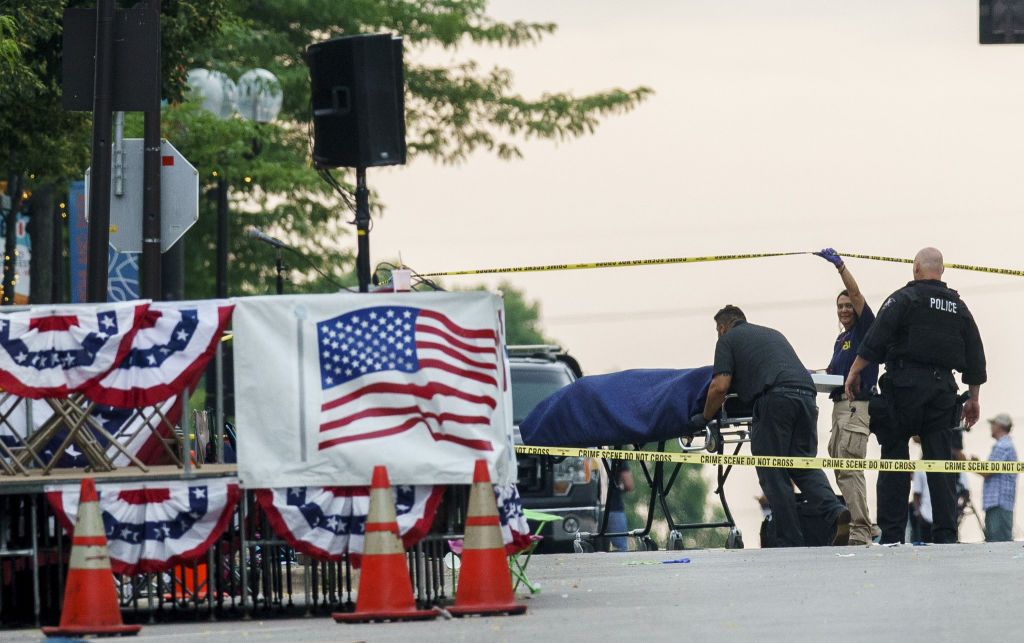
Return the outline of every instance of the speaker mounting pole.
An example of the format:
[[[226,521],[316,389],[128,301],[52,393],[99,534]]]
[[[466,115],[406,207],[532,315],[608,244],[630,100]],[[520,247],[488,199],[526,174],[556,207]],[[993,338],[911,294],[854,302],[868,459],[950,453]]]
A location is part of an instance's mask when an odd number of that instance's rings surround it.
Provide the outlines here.
[[[357,230],[357,257],[356,266],[360,292],[368,292],[371,274],[369,248],[369,237],[370,217],[368,191],[366,180],[366,168],[361,166],[356,169],[357,178],[356,193],[356,213],[355,218]]]

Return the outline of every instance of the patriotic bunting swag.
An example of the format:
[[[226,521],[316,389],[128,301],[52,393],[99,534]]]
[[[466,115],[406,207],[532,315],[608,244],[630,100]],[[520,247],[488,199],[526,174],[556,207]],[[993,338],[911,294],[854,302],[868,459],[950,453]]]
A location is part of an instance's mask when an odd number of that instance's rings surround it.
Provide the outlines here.
[[[514,483],[494,486],[503,541],[508,554],[514,554],[529,546],[532,542],[530,528],[523,512],[522,500]]]
[[[369,489],[365,487],[293,487],[257,490],[256,495],[276,534],[297,550],[319,559],[338,560],[347,552],[356,566],[363,549],[364,527],[369,508]],[[425,486],[395,486],[397,522],[404,546],[411,547],[429,531],[444,488]]]
[[[97,403],[124,408],[136,408],[158,404],[177,394],[187,386],[194,386],[216,349],[216,345],[231,317],[233,305],[222,299],[190,302],[153,302],[143,317],[141,327],[133,339],[130,352],[117,366],[101,378],[93,381],[83,388],[85,395]]]
[[[237,480],[224,478],[201,481],[164,481],[146,484],[97,484],[101,510],[107,538],[112,568],[115,573],[128,574],[166,571],[175,565],[190,562],[202,556],[225,530],[240,496]],[[74,485],[46,486],[46,496],[65,530],[72,534],[76,522],[79,502],[79,485]]]
[[[36,307],[29,310],[0,315],[0,388],[19,397],[38,399],[63,397],[80,391],[96,403],[123,408],[136,408],[160,404],[195,382],[214,353],[217,342],[230,319],[233,305],[225,301],[207,301],[154,303],[142,302],[113,303],[99,306]]]
[[[256,497],[276,534],[297,550],[319,559],[338,560],[347,552],[356,566],[363,549],[364,527],[369,508],[369,489],[365,487],[293,487],[256,490]],[[443,492],[443,486],[395,486],[397,522],[404,547],[411,547],[428,533]],[[522,503],[515,484],[494,486],[503,538],[508,553],[516,553],[530,544],[530,530],[522,511]]]
[[[84,387],[101,378],[124,359],[148,307],[147,302],[127,302],[93,306],[35,307],[29,310],[0,315],[0,388],[15,395],[28,398],[63,397]]]

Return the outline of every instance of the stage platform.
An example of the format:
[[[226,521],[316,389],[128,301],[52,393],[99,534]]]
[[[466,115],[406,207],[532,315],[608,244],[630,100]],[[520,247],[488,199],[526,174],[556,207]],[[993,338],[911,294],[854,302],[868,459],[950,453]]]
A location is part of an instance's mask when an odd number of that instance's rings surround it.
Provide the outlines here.
[[[39,493],[48,485],[80,482],[83,478],[90,477],[99,482],[137,482],[169,480],[195,479],[233,476],[237,476],[237,464],[226,464],[206,463],[199,467],[192,467],[188,474],[182,468],[172,465],[150,466],[145,472],[135,467],[125,467],[103,472],[94,472],[81,468],[55,469],[48,475],[32,472],[28,475],[8,475],[0,476],[0,495]]]

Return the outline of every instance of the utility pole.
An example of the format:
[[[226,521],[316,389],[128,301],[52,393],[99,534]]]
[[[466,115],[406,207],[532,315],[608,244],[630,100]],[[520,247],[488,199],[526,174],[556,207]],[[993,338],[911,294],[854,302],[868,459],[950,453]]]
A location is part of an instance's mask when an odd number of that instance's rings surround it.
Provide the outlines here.
[[[94,66],[92,164],[92,178],[89,196],[89,228],[87,252],[87,301],[92,302],[107,302],[111,170],[112,157],[111,144],[113,36],[115,9],[115,0],[97,0],[95,49]]]
[[[161,186],[160,182],[161,160],[161,112],[158,104],[156,109],[144,111],[143,174],[143,201],[141,279],[141,292],[143,299],[162,300],[161,239]],[[154,45],[157,49],[156,64],[154,71],[158,79],[158,86],[162,85],[160,62],[161,37],[157,39]],[[161,33],[160,28],[160,0],[150,0],[149,5],[155,16],[157,34]]]

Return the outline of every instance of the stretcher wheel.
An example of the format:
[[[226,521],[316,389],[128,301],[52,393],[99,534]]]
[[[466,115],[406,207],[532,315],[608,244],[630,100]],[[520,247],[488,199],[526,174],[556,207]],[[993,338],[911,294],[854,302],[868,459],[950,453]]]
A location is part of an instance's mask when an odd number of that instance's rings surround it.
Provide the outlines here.
[[[719,446],[719,442],[721,438],[720,434],[716,431],[708,430],[705,439],[705,450],[711,453],[717,452]]]
[[[656,542],[649,536],[643,536],[642,543],[646,551],[658,551],[659,548]]]
[[[741,531],[737,528],[734,527],[730,529],[725,545],[726,549],[743,549],[744,545]]]
[[[672,530],[669,535],[667,546],[667,550],[683,550],[684,548],[682,534],[676,530]]]

